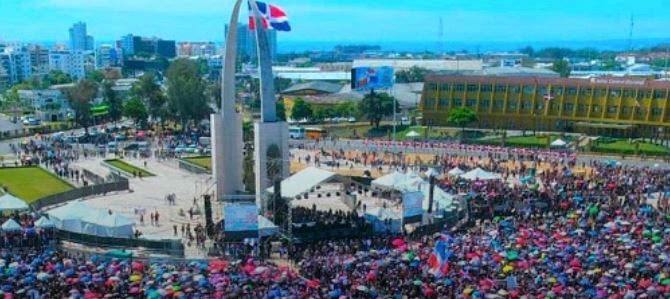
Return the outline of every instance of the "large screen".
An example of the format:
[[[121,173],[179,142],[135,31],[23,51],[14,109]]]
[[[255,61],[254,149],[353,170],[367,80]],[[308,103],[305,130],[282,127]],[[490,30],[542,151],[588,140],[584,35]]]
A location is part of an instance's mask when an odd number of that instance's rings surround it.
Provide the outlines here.
[[[241,232],[258,231],[258,212],[256,204],[248,204],[232,203],[230,204],[225,204],[224,209],[224,228],[225,232]]]
[[[424,194],[418,190],[414,192],[408,192],[404,193],[402,197],[403,203],[403,217],[405,223],[420,222],[422,218],[423,212],[422,204],[423,205]]]
[[[361,91],[378,90],[389,89],[393,87],[394,69],[389,66],[383,66],[379,67],[358,67],[352,69],[352,77],[351,79],[352,89]]]

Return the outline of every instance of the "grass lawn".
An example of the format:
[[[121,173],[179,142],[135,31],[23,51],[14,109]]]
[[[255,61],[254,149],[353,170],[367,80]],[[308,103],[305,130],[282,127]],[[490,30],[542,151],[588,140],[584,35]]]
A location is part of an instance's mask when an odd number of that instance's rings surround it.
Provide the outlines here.
[[[636,146],[635,143],[630,143],[626,140],[617,140],[617,141],[606,143],[599,143],[594,145],[593,150],[597,152],[615,153],[624,154],[635,154],[636,150]],[[670,149],[666,147],[659,145],[643,142],[639,142],[639,154],[656,155],[666,155],[670,154]]]
[[[38,167],[17,167],[15,168],[0,168],[0,184],[9,192],[19,198],[23,199],[29,204],[38,199],[51,195],[67,191],[75,188],[67,182],[44,170]]]
[[[212,158],[208,156],[197,156],[199,157],[194,157],[184,158],[183,160],[204,168],[211,171],[212,167]]]
[[[105,160],[105,162],[127,173],[132,175],[133,173],[134,172],[139,174],[140,172],[142,177],[156,176],[154,174],[143,169],[136,167],[118,159],[111,159],[109,160]]]

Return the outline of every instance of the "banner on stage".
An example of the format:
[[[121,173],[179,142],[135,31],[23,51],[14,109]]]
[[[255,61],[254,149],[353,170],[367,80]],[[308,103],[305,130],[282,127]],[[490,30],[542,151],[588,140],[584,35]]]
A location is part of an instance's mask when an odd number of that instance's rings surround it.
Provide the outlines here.
[[[404,223],[421,222],[423,214],[423,206],[424,194],[420,191],[416,191],[410,192],[403,193],[403,213]]]

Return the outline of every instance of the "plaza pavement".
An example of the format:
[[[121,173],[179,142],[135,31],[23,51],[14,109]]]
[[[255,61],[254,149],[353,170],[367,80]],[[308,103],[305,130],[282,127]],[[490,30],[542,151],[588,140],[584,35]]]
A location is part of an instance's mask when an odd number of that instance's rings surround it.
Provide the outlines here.
[[[159,161],[152,158],[147,160],[147,170],[157,176],[138,178],[130,178],[130,191],[111,193],[106,195],[87,198],[84,202],[89,205],[97,208],[108,209],[128,217],[135,221],[135,228],[142,233],[142,238],[151,239],[181,239],[181,226],[190,223],[192,229],[200,222],[204,227],[204,216],[196,216],[191,220],[188,215],[189,208],[193,206],[194,197],[199,199],[198,204],[201,210],[204,211],[201,194],[211,191],[212,182],[210,175],[194,174],[178,168],[176,161]],[[102,158],[87,158],[74,163],[78,167],[84,168],[104,177],[110,173],[109,169],[101,165]],[[193,244],[186,252],[187,257],[204,256],[204,252],[199,252]],[[123,161],[142,169],[145,159],[134,159],[130,158]],[[152,212],[159,212],[159,225],[152,225],[149,217]],[[165,198],[169,193],[173,193],[177,196],[175,205],[169,205]],[[144,224],[140,224],[140,216],[134,213],[136,209],[143,209],[147,212],[144,216]],[[212,211],[215,219],[221,218],[218,209],[215,205]],[[177,225],[178,235],[174,236],[173,225]],[[184,215],[179,214],[181,209]]]

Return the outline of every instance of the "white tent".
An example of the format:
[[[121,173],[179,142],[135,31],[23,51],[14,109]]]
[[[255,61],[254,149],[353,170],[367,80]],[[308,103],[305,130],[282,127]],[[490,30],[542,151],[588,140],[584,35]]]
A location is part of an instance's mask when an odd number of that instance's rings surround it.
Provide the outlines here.
[[[407,137],[414,138],[422,136],[419,133],[413,130],[409,132],[404,136]]]
[[[258,219],[259,233],[261,237],[265,237],[270,236],[277,234],[279,230],[277,226],[268,219],[262,215],[258,215]]]
[[[80,202],[74,201],[65,205],[52,210],[47,212],[47,213],[59,229],[68,231],[72,232],[81,233],[82,229],[81,218],[96,210]]]
[[[9,193],[6,193],[0,197],[0,212],[5,211],[27,210],[29,207],[24,201],[14,196]]]
[[[22,229],[20,225],[14,220],[13,219],[9,219],[1,225],[2,230],[8,232],[14,232],[19,231]]]
[[[559,138],[554,141],[550,143],[550,147],[563,147],[567,145],[567,142]]]
[[[424,174],[427,178],[430,178],[432,176],[437,177],[441,174],[433,168],[429,168]]]
[[[371,182],[372,185],[377,187],[386,188],[394,188],[399,184],[407,180],[408,176],[402,173],[398,172],[394,172],[376,179]]]
[[[465,173],[464,172],[464,171],[457,167],[454,167],[454,168],[448,171],[448,175],[453,176],[459,176]]]
[[[40,228],[53,228],[55,227],[55,223],[51,220],[43,216],[40,218],[34,223],[35,227]]]
[[[496,180],[501,179],[500,175],[493,173],[485,171],[484,170],[480,168],[476,168],[460,176],[462,178],[469,180]]]
[[[375,232],[390,232],[399,233],[401,229],[402,218],[400,214],[390,209],[378,207],[374,207],[366,210],[364,215],[365,219],[371,223]]]
[[[134,221],[117,213],[110,214],[103,210],[97,210],[97,211],[81,219],[83,225],[82,229],[83,233],[99,236],[128,238],[133,235],[134,227]]]
[[[293,175],[281,182],[281,189],[282,197],[287,198],[293,198],[307,192],[312,188],[329,180],[336,176],[336,174],[332,172],[313,167],[308,167]],[[267,192],[274,193],[274,186],[266,189]]]

